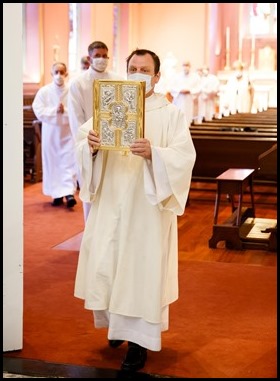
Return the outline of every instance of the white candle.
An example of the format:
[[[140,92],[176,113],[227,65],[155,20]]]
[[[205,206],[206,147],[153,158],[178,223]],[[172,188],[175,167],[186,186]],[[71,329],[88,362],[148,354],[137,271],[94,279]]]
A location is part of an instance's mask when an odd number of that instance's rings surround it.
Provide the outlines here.
[[[255,50],[255,35],[252,35],[251,47],[251,51],[254,52]]]
[[[239,44],[238,53],[238,57],[239,61],[242,61],[242,44],[243,42],[242,35],[240,32],[239,37]]]
[[[226,29],[226,51],[229,51],[230,47],[230,29],[228,26]]]
[[[54,44],[53,47],[53,60],[55,61],[59,61],[59,57],[60,47],[58,44]]]
[[[242,46],[243,40],[241,32],[239,35],[239,52],[242,52]]]
[[[239,45],[238,49],[239,53],[239,60],[242,61],[243,38],[243,3],[239,3]]]

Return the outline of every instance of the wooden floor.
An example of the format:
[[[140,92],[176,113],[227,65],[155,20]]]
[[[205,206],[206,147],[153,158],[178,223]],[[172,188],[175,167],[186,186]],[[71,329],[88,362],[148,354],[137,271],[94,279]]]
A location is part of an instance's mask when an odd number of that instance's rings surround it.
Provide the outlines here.
[[[212,236],[213,228],[216,191],[216,181],[197,182],[192,180],[188,201],[183,215],[178,218],[179,263],[187,261],[195,261],[216,262],[237,263],[255,266],[277,266],[277,252],[263,249],[253,249],[233,250],[226,247],[225,241],[220,241],[215,248],[209,248],[209,240]],[[39,361],[16,358],[3,357],[3,378],[22,378],[26,377],[45,378],[129,378],[117,371],[70,365],[54,364]],[[277,190],[276,185],[260,185],[254,182],[255,217],[260,218],[277,220]],[[221,201],[219,211],[219,218],[224,221],[232,214],[231,204],[225,194]],[[78,232],[74,237],[60,244],[62,250],[66,248],[74,250],[78,250],[81,238],[82,232]],[[163,378],[163,376],[154,375],[138,372],[133,375],[133,379]],[[257,123],[263,123],[263,118],[268,122],[268,114],[259,112],[257,116],[247,115]],[[246,208],[251,206],[249,193],[245,193],[243,203]],[[33,185],[27,174],[24,183],[25,188]],[[273,113],[273,120],[276,124],[277,117],[276,110],[268,110]],[[230,118],[223,118],[222,123],[227,122]],[[246,116],[242,115],[242,124]],[[77,194],[78,203],[81,203]],[[202,167],[204,170],[204,161]]]
[[[191,185],[188,202],[184,214],[178,218],[179,254],[179,259],[184,260],[209,261],[241,263],[269,266],[276,266],[277,262],[276,252],[264,250],[230,250],[226,248],[224,241],[219,242],[216,249],[210,249],[208,243],[212,235],[216,189],[216,182],[199,182],[193,181]],[[277,189],[275,185],[262,185],[254,184],[254,195],[256,214],[257,218],[277,219]],[[219,218],[226,219],[231,213],[231,205],[225,196],[221,201],[219,212]],[[61,243],[62,249],[66,247],[76,250],[81,238],[82,233],[79,233],[68,241]],[[250,206],[250,193],[245,193],[243,202],[244,206]],[[30,180],[27,176],[24,182],[25,187],[33,186]]]
[[[276,266],[277,262],[276,251],[258,250],[253,250],[249,249],[243,250],[230,250],[225,247],[225,241],[222,241],[217,244],[217,248],[213,249],[209,249],[208,242],[212,235],[213,227],[215,199],[216,193],[216,183],[201,183],[193,182],[191,186],[188,203],[184,215],[178,218],[179,238],[179,259],[185,260],[210,261],[233,263],[243,263],[255,265],[270,266]],[[256,214],[257,218],[277,219],[277,189],[273,186],[254,185],[254,195]],[[229,201],[225,196],[221,201],[219,212],[219,217],[222,221],[231,215],[231,205]],[[243,206],[250,206],[250,194],[245,192]]]
[[[216,189],[216,182],[205,183],[193,182],[190,189],[189,198],[184,214],[178,218],[179,258],[179,262],[192,260],[197,261],[238,263],[257,266],[277,266],[277,255],[276,251],[244,249],[246,250],[230,250],[226,248],[224,241],[219,242],[216,249],[209,248],[208,242],[212,235]],[[106,369],[99,369],[87,367],[69,366],[58,364],[50,364],[43,361],[39,361],[16,358],[10,358],[5,356],[3,359],[3,378],[22,378],[26,377],[45,378],[72,378],[74,373],[74,378],[127,378],[119,372]],[[277,190],[275,186],[264,186],[254,185],[255,206],[257,218],[277,219]],[[227,218],[231,211],[231,205],[226,197],[221,200],[220,213],[221,218]],[[146,374],[141,372],[137,372],[133,379],[139,379],[158,378],[163,376]],[[65,245],[77,245],[77,239],[81,239],[78,236],[71,241],[62,243]],[[244,199],[244,205],[250,205],[250,195],[245,192]],[[25,181],[25,187],[33,186],[27,177]]]

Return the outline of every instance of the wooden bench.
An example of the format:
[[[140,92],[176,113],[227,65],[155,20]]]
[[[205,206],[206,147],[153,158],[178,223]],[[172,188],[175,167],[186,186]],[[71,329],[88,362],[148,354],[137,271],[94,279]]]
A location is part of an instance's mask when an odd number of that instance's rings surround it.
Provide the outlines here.
[[[247,116],[243,114],[242,115],[242,116],[238,114],[233,116],[229,116],[223,117],[219,119],[214,119],[210,122],[207,123],[209,123],[213,122],[214,123],[220,124],[227,123],[239,123],[260,124],[270,124],[274,125],[277,124],[277,115],[270,116],[266,115],[262,115],[262,113],[257,113],[259,114],[249,114],[252,116]],[[202,122],[205,123],[207,122]]]
[[[242,125],[232,124],[216,125],[212,123],[200,125],[194,125],[190,126],[191,133],[204,133],[206,134],[212,131],[216,133],[220,133],[221,134],[225,133],[225,136],[231,135],[234,136],[238,136],[238,133],[242,133],[241,137],[249,136],[258,137],[262,136],[273,137],[277,137],[277,126],[261,125],[248,125],[244,124]]]
[[[242,136],[248,136],[252,135],[253,132],[257,132],[259,137],[260,136],[277,137],[277,125],[276,127],[257,125],[250,125],[252,126],[244,125],[225,125],[224,127],[221,125],[206,124],[204,125],[198,125],[192,126],[191,125],[190,130],[193,134],[196,133],[221,132],[231,132],[238,133],[242,132],[246,133]]]
[[[277,142],[277,137],[261,136],[253,134],[227,132],[213,133],[195,133],[191,133],[197,156],[192,175],[192,181],[215,181],[216,177],[229,168],[253,168],[257,170],[260,166],[259,157],[265,152],[272,148]],[[265,166],[262,170],[255,172],[254,181],[261,183],[270,184],[274,186],[277,185],[277,168],[275,155],[271,155],[267,157]]]
[[[273,146],[261,154],[259,156],[258,160],[259,164],[255,175],[256,179],[262,179],[263,182],[267,181],[268,182],[272,181],[276,183],[277,185],[277,144],[274,144]]]
[[[37,182],[42,180],[42,174],[41,151],[41,122],[37,120],[37,119],[30,104],[23,107],[23,127],[24,137],[23,141],[24,147],[24,176],[29,175],[31,182]]]

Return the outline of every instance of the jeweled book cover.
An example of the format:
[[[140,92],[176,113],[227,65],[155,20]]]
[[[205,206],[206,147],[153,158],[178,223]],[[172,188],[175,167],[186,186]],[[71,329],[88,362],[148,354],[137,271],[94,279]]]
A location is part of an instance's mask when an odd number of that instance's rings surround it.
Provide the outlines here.
[[[145,82],[137,81],[99,80],[95,80],[93,84],[93,129],[98,132],[101,142],[100,149],[129,151],[129,147],[135,139],[140,138],[144,136],[145,95]]]

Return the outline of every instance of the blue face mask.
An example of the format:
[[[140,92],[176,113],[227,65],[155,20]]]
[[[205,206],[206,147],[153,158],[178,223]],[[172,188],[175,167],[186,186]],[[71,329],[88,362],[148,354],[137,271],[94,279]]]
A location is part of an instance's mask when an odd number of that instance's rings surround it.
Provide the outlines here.
[[[151,83],[152,76],[140,73],[135,73],[131,74],[128,74],[127,77],[128,80],[137,81],[142,81],[146,83],[146,91],[145,89],[146,94],[151,90],[152,90],[153,87]]]

